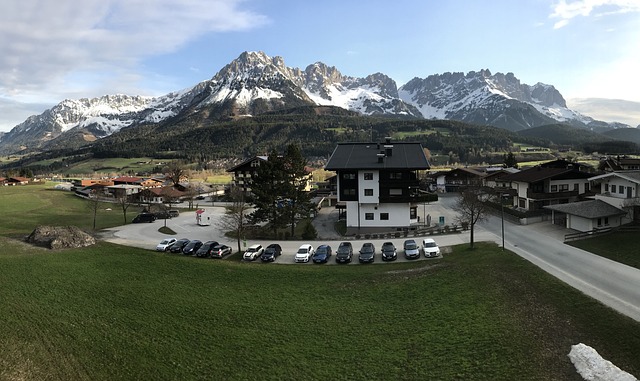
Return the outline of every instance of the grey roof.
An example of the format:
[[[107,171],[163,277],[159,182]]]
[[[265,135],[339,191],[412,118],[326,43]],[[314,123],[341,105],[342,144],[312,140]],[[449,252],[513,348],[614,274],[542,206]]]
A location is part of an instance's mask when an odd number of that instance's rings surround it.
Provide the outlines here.
[[[599,180],[610,177],[618,177],[629,181],[635,183],[640,183],[640,170],[628,170],[622,171],[611,172],[589,178],[592,181]]]
[[[339,143],[332,154],[325,168],[333,171],[355,169],[399,169],[420,170],[429,169],[430,166],[420,143],[394,143]],[[391,150],[391,155],[385,155],[381,163],[378,159],[379,155],[389,149]]]
[[[568,214],[591,219],[596,218],[627,214],[626,212],[616,207],[601,200],[588,200],[590,201],[585,201],[554,205],[544,206],[544,208]]]

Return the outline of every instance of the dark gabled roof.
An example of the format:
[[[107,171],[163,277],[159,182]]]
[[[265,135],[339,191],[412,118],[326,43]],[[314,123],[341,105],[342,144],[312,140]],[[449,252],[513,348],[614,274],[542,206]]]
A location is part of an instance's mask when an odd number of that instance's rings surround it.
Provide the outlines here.
[[[487,175],[486,172],[483,172],[479,170],[473,168],[463,167],[459,167],[457,168],[452,169],[444,174],[447,176],[447,177],[451,175],[457,176],[457,172],[461,172],[472,177],[484,177]]]
[[[325,168],[332,171],[345,170],[376,169],[396,169],[419,170],[429,169],[430,167],[422,146],[420,143],[339,143],[332,154]],[[380,163],[378,159],[380,154],[385,153],[389,148],[391,151],[391,155],[385,155]]]
[[[585,201],[554,205],[544,206],[544,208],[568,214],[590,219],[620,215],[626,214],[626,212],[616,207],[601,200],[588,200],[590,201]]]
[[[268,156],[255,156],[245,160],[239,164],[236,165],[231,168],[227,169],[226,172],[234,172],[238,170],[243,167],[248,165],[255,160],[267,161],[268,160]]]
[[[547,168],[536,166],[519,172],[507,175],[501,178],[502,181],[515,181],[532,183],[549,179],[557,180],[568,179],[587,179],[593,175],[591,174],[573,169],[553,168]]]

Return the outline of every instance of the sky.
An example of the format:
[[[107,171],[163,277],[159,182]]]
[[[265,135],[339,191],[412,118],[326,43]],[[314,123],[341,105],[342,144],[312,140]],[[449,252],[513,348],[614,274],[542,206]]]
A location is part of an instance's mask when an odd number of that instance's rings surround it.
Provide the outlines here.
[[[466,72],[488,69],[492,72],[513,73],[523,83],[531,85],[540,82],[555,86],[566,99],[601,98],[640,102],[640,0],[326,0],[320,1],[282,0],[4,0],[0,18],[0,131],[8,131],[31,115],[39,114],[65,99],[89,98],[110,94],[158,96],[193,86],[210,78],[244,51],[262,51],[271,56],[282,56],[287,66],[303,68],[318,61],[337,68],[344,75],[361,77],[380,72],[393,78],[399,87],[413,78],[448,72]]]

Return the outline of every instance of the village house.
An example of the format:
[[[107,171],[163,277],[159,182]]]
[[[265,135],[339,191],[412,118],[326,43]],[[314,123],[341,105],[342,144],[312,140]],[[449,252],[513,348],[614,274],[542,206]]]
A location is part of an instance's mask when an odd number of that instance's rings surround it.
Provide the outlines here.
[[[392,143],[388,137],[385,143],[339,143],[324,169],[337,172],[337,183],[338,207],[345,208],[347,233],[372,232],[410,229],[412,223],[418,223],[417,208],[425,199],[419,188],[420,182],[417,171],[428,170],[430,166],[420,143]]]

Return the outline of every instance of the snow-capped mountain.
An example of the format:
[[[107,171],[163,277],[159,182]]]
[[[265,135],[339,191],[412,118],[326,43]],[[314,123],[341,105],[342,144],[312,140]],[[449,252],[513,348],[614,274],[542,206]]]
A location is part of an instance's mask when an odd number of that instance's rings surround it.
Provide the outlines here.
[[[381,115],[423,118],[453,119],[479,124],[486,124],[513,130],[519,130],[560,121],[583,126],[595,121],[567,108],[563,96],[552,86],[539,83],[533,86],[522,84],[512,73],[492,75],[488,70],[466,73],[448,73],[413,79],[398,89],[396,82],[382,73],[376,73],[363,78],[344,76],[337,69],[318,62],[310,65],[303,70],[286,66],[282,57],[270,57],[262,52],[245,52],[224,67],[212,78],[187,89],[158,97],[111,95],[90,99],[66,100],[39,115],[31,117],[0,137],[0,152],[43,149],[57,141],[80,141],[89,142],[114,133],[123,128],[146,124],[171,123],[173,119],[201,112],[206,113],[209,119],[222,119],[261,114],[268,111],[311,105],[324,105],[337,106],[366,115]]]
[[[420,110],[424,118],[449,119],[462,120],[470,123],[491,125],[515,131],[558,122],[567,122],[575,124],[588,124],[594,120],[569,109],[563,97],[553,86],[540,83],[532,86],[520,83],[513,73],[491,75],[490,70],[482,70],[478,72],[472,71],[468,73],[446,73],[438,75],[432,75],[424,79],[414,78],[400,88],[399,95],[402,100],[415,106]]]

